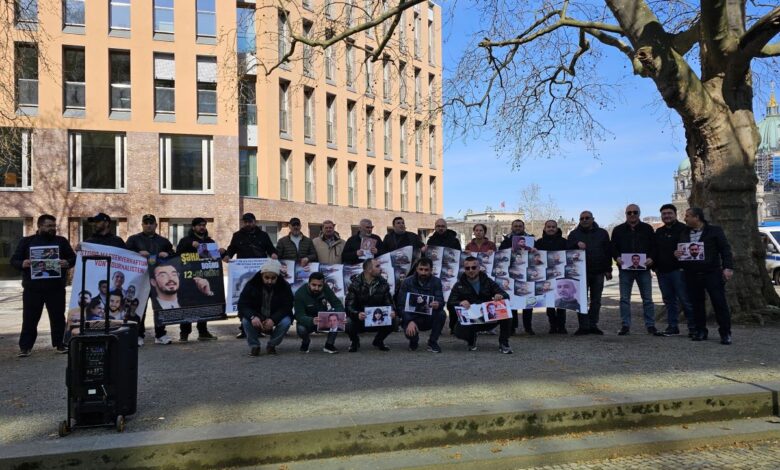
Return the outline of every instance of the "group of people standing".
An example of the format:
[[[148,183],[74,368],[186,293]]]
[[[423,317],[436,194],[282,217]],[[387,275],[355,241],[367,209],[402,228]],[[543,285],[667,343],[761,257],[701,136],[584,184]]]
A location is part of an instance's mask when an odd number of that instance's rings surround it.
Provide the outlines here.
[[[330,219],[323,222],[320,234],[313,239],[301,234],[301,221],[294,216],[289,222],[289,233],[274,245],[268,234],[257,225],[255,214],[245,213],[227,248],[218,249],[225,263],[235,258],[270,258],[244,287],[237,305],[241,326],[236,338],[247,339],[250,357],[261,355],[261,338],[267,335],[266,354],[274,354],[295,319],[297,335],[301,338],[300,352],[310,351],[311,335],[318,329],[318,312],[346,312],[346,332],[350,340],[349,353],[360,349],[360,332],[375,332],[372,345],[382,351],[390,351],[384,340],[400,326],[409,342],[409,350],[418,350],[420,331],[430,331],[426,349],[434,353],[442,352],[438,340],[449,316],[450,333],[465,341],[469,350],[476,350],[478,332],[498,328],[499,352],[512,354],[508,339],[519,327],[519,318],[526,333],[533,336],[532,309],[526,309],[497,324],[460,325],[454,308],[509,298],[507,291],[480,270],[478,260],[470,255],[464,259],[463,270],[445,303],[441,281],[433,274],[432,263],[425,253],[431,245],[461,250],[461,242],[443,218],[435,222],[434,231],[425,244],[416,233],[407,231],[403,217],[393,218],[392,229],[383,239],[373,233],[374,226],[368,218],[360,221],[357,233],[344,241]],[[651,226],[641,221],[638,205],[632,204],[626,208],[626,221],[609,234],[595,222],[592,212],[582,211],[578,225],[565,239],[555,220],[546,221],[543,234],[529,250],[585,249],[590,306],[587,313],[578,315],[577,335],[604,333],[598,327],[604,281],[612,278],[612,260],[620,266],[623,253],[646,253],[645,269],[619,271],[621,328],[618,335],[629,335],[631,326],[630,302],[633,283],[637,284],[642,299],[645,325],[649,334],[678,335],[679,310],[684,310],[692,340],[707,340],[705,292],[709,295],[714,308],[722,344],[731,344],[730,317],[723,284],[734,274],[730,247],[721,228],[707,223],[700,208],[687,209],[684,224],[677,220],[676,208],[668,203],[661,208],[663,226],[654,231]],[[50,319],[52,344],[58,352],[65,352],[65,277],[31,281],[30,247],[58,245],[63,274],[74,265],[76,256],[67,239],[56,234],[56,219],[48,214],[38,217],[36,234],[22,238],[10,262],[23,273],[23,323],[19,343],[19,357],[29,357],[37,336],[37,326],[45,305]],[[128,249],[154,261],[183,253],[196,253],[201,244],[214,242],[207,231],[207,219],[194,217],[189,232],[174,248],[170,241],[157,233],[157,219],[152,213],[142,216],[142,231],[124,240],[111,233],[111,217],[101,212],[88,220],[94,225],[94,233],[84,242]],[[279,260],[292,260],[302,266],[315,262],[330,264],[362,264],[362,271],[352,277],[343,304],[318,271],[311,274],[306,284],[294,293],[282,275]],[[381,275],[377,256],[407,246],[413,247],[416,260],[410,272],[394,291]],[[513,236],[528,236],[523,220],[516,220],[499,246],[485,237],[487,229],[482,223],[474,225],[474,237],[463,249],[468,252],[484,253],[512,247]],[[651,291],[651,276],[649,268],[656,272],[668,315],[668,326],[662,333],[656,329]],[[376,306],[391,306],[391,325],[367,326],[367,311]],[[551,334],[567,334],[565,308],[547,308]],[[406,294],[427,295],[431,314],[404,311]],[[704,247],[704,258],[682,262],[677,243],[696,242]],[[337,328],[329,329],[323,351],[336,354]],[[208,330],[206,322],[197,322],[198,340],[211,341],[218,339]],[[164,326],[154,326],[156,344],[171,344]],[[187,342],[193,326],[186,322],[180,325],[179,342]],[[141,314],[138,343],[143,346],[145,331]]]

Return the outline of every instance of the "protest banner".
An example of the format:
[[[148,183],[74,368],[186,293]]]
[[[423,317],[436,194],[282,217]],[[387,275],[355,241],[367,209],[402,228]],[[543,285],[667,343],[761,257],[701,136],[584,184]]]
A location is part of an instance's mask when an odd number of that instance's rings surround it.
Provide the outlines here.
[[[315,262],[311,262],[304,266],[295,264],[294,269],[294,281],[292,285],[292,290],[294,294],[301,286],[302,286],[308,282],[309,276],[311,273],[319,271],[319,263]]]
[[[341,264],[319,264],[319,271],[325,276],[325,282],[339,299],[343,304],[345,297],[345,286],[344,266]]]
[[[259,271],[269,258],[245,258],[231,260],[228,264],[228,274],[226,304],[226,313],[236,313],[238,301],[240,297],[241,292],[248,281]]]
[[[163,325],[225,319],[225,298],[222,274],[222,264],[220,258],[202,258],[196,253],[183,253],[177,256],[160,261],[150,268],[151,295],[156,325]]]

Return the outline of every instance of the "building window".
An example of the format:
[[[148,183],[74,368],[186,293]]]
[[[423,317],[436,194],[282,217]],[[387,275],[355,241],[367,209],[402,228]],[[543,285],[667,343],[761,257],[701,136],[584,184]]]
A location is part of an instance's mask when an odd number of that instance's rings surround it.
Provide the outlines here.
[[[436,94],[435,83],[435,76],[431,74],[428,79],[428,111],[432,113],[435,108],[435,98]]]
[[[400,61],[399,66],[399,102],[403,107],[407,102],[407,95],[406,70],[406,63]]]
[[[431,176],[429,182],[430,180],[430,192],[429,199],[430,213],[434,215],[437,211],[436,192],[437,192],[436,185],[436,177]]]
[[[197,39],[202,42],[213,43],[216,41],[216,10],[215,6],[216,0],[196,0],[196,10],[197,21],[196,25],[197,31]]]
[[[29,112],[37,112],[38,104],[38,49],[36,44],[20,43],[15,43],[16,100],[17,108],[21,110],[26,110]]]
[[[421,104],[421,100],[422,98],[420,70],[419,68],[414,68],[414,108],[419,111]]]
[[[403,171],[401,173],[401,183],[400,181],[401,187],[401,211],[408,211],[408,181],[407,172]]]
[[[283,10],[279,10],[277,19],[278,25],[278,60],[283,63],[287,63],[286,55],[290,49],[290,31],[288,21],[288,13]]]
[[[415,202],[416,212],[422,212],[422,195],[423,191],[422,180],[422,175],[417,174],[415,178],[415,192],[416,190],[415,198]]]
[[[312,1],[310,0],[302,0],[302,5],[305,9],[310,10],[312,9]]]
[[[408,133],[407,118],[402,116],[400,118],[399,143],[399,154],[401,162],[406,162],[407,158],[407,146],[408,148],[407,137]]]
[[[432,168],[436,168],[436,134],[435,127],[431,126],[429,128],[428,142],[428,146],[429,166]]]
[[[383,97],[384,101],[389,102],[391,98],[392,83],[391,70],[392,63],[389,56],[384,56],[383,61]]]
[[[419,14],[415,12],[414,17],[413,29],[414,39],[414,58],[419,59],[421,55],[421,44],[420,37],[421,19]]]
[[[366,110],[366,150],[369,156],[373,156],[375,148],[374,119],[374,108],[367,105]]]
[[[254,17],[255,13],[255,8],[251,7],[239,7],[237,10],[237,53],[256,53],[256,42],[255,21]]]
[[[373,69],[374,65],[371,58],[372,54],[371,48],[366,48],[364,66],[365,66],[366,92],[367,95],[374,95],[374,73]]]
[[[355,105],[356,105],[354,101],[347,101],[347,145],[349,150],[354,151],[356,150],[355,136],[356,128],[356,120]]]
[[[392,153],[392,116],[390,112],[385,112],[383,122],[383,147],[384,157],[387,159],[391,159]]]
[[[290,131],[290,122],[289,111],[290,107],[289,98],[289,89],[290,83],[285,81],[280,81],[279,90],[279,131],[281,135],[289,137]]]
[[[415,160],[415,164],[421,167],[422,163],[422,147],[423,143],[422,126],[420,122],[415,122],[414,139]]]
[[[239,188],[240,196],[257,197],[258,195],[257,162],[257,152],[253,149],[241,149],[239,153]]]
[[[83,48],[66,48],[63,49],[63,70],[65,86],[64,91],[64,107],[66,112],[75,110],[83,114],[86,107],[85,72],[85,53]]]
[[[337,205],[337,169],[336,164],[337,160],[333,158],[329,158],[327,161],[327,196],[329,205]]]
[[[303,44],[303,73],[308,76],[313,76],[313,54],[312,47],[307,44]],[[313,25],[310,21],[303,21],[303,34],[306,38],[310,38]],[[327,69],[326,71],[326,78],[331,78],[327,76]]]
[[[34,29],[37,27],[38,19],[38,0],[15,0],[14,5],[14,18],[16,27],[22,29]]]
[[[326,97],[326,131],[327,143],[333,146],[336,146],[336,133],[337,131],[336,126],[337,122],[336,120],[337,116],[336,111],[336,96],[328,94]]]
[[[326,79],[332,81],[334,80],[335,73],[334,52],[334,46],[331,46],[324,49],[325,76]]]
[[[354,85],[354,67],[355,53],[354,46],[351,42],[347,42],[346,47],[346,83],[347,87],[352,88]]]
[[[346,23],[348,27],[354,26],[354,0],[345,0],[345,11]]]
[[[32,185],[32,167],[31,163],[32,147],[32,133],[30,130],[15,128],[0,128],[0,163],[0,188],[5,189],[30,189]]]
[[[314,89],[306,87],[304,90],[304,138],[313,141],[315,138],[315,129],[314,112],[315,108],[314,93]]]
[[[374,13],[374,0],[365,0],[365,7],[364,11],[365,15],[365,22],[371,21]],[[374,36],[373,28],[368,28],[370,29],[366,29],[366,34],[369,38]]]
[[[19,271],[10,265],[10,259],[16,249],[24,234],[25,219],[21,218],[12,218],[8,219],[0,219],[0,279],[7,280],[16,280],[18,283],[19,275]]]
[[[71,132],[69,136],[70,190],[97,190],[120,191],[125,190],[125,170],[126,138],[124,134],[101,132]]]
[[[70,27],[84,28],[85,24],[85,0],[63,0],[63,20],[65,28]]]
[[[305,202],[310,203],[316,203],[315,183],[316,179],[315,166],[315,155],[305,155],[305,162],[304,176],[305,180]]]
[[[435,64],[434,33],[434,24],[432,20],[428,20],[428,41],[427,48],[429,63],[431,65]]]
[[[407,44],[406,44],[408,40],[407,36],[406,13],[406,9],[400,13],[400,19],[399,23],[397,27],[398,31],[399,49],[401,53],[406,53],[407,49]]]
[[[386,169],[384,175],[384,206],[385,210],[392,210],[392,169]]]
[[[348,205],[351,207],[357,207],[357,164],[351,161],[348,165]]]
[[[173,115],[175,112],[175,59],[173,54],[154,54],[155,96],[155,113],[161,115]]]
[[[256,85],[256,81],[247,78],[240,81],[239,90],[239,123],[242,125],[250,125],[257,126]]]
[[[169,135],[160,137],[161,173],[161,187],[163,192],[212,192],[212,166],[213,142],[211,137],[179,135]]]
[[[154,33],[170,34],[174,34],[174,0],[154,0],[154,10],[153,14],[154,16],[153,21]]]
[[[110,0],[110,9],[109,13],[110,23],[110,30],[118,30],[129,31],[131,28],[131,9],[130,0]]]
[[[375,166],[371,165],[367,165],[367,204],[368,208],[375,208],[376,204],[375,203]]]
[[[131,77],[130,70],[131,64],[129,51],[117,51],[111,50],[109,54],[110,78],[110,111],[131,112]]]
[[[198,117],[200,122],[204,123],[216,123],[217,109],[217,61],[216,57],[212,57],[198,56],[196,60],[197,64],[197,95]],[[201,118],[206,118],[205,122]]]
[[[291,152],[287,150],[282,150],[280,153],[280,200],[290,200],[292,191],[291,170]]]

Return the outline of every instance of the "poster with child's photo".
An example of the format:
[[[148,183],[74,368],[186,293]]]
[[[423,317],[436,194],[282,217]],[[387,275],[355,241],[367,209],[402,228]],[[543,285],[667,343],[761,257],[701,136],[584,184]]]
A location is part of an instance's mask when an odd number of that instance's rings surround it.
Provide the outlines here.
[[[365,318],[365,327],[375,327],[388,326],[392,325],[392,318],[391,314],[392,310],[391,306],[372,306],[365,308],[366,317]]]
[[[405,301],[404,311],[410,313],[428,315],[432,315],[432,310],[431,303],[434,301],[434,297],[429,295],[417,294],[408,292]]]
[[[318,312],[317,321],[317,331],[322,332],[344,332],[346,327],[346,312]]]
[[[647,270],[646,263],[646,253],[626,253],[621,255],[621,263],[622,261],[621,270]]]
[[[692,243],[678,243],[678,251],[682,252],[682,254],[678,259],[681,261],[700,261],[705,259],[705,255],[704,246],[702,243],[690,242]]]

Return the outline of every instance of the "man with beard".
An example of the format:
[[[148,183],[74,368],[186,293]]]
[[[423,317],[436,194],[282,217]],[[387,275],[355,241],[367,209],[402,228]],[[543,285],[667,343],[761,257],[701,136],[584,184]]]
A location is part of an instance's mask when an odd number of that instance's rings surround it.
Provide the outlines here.
[[[231,241],[224,254],[223,259],[224,263],[229,263],[230,259],[235,255],[237,259],[256,258],[277,258],[277,251],[272,242],[269,235],[256,225],[256,216],[252,213],[248,212],[242,215],[240,229],[232,235]],[[242,339],[246,337],[245,333],[243,329],[243,325],[239,325],[239,332],[236,336],[237,339]]]
[[[119,237],[111,233],[111,219],[106,213],[99,213],[92,217],[88,217],[88,222],[93,223],[93,234],[83,242],[128,249],[125,242]]]
[[[430,331],[427,347],[428,351],[435,353],[441,352],[438,340],[445,322],[443,291],[441,281],[432,274],[432,262],[427,258],[421,258],[417,264],[414,274],[405,279],[401,285],[398,297],[398,311],[403,312],[403,322],[402,326],[409,343],[409,349],[413,351],[417,350],[419,342],[419,331]],[[432,297],[432,300],[423,311],[430,307],[432,314],[421,313],[417,308],[413,313],[404,310],[407,294],[411,294],[412,298],[416,300],[419,306],[419,298],[424,300],[424,296]]]
[[[342,254],[342,260],[344,264],[356,264],[364,260],[377,257],[383,253],[383,243],[380,237],[372,233],[374,227],[371,220],[367,219],[362,219],[359,223],[358,233],[346,240]],[[364,249],[363,246],[374,245],[369,249]],[[363,243],[366,239],[371,239],[373,242]]]
[[[250,347],[250,357],[259,357],[261,346],[258,331],[262,330],[271,336],[266,347],[267,355],[277,355],[276,348],[282,341],[292,322],[293,298],[291,287],[280,274],[280,263],[276,260],[268,260],[261,269],[247,284],[242,291],[238,303],[238,313],[247,335],[247,342]]]
[[[569,279],[560,279],[556,281],[557,297],[555,301],[555,307],[558,309],[572,310],[576,312],[580,311],[580,305],[577,299],[577,287],[574,281]]]
[[[385,252],[389,252],[408,246],[412,246],[415,254],[419,252],[422,247],[423,249],[423,244],[417,234],[407,231],[403,217],[394,217],[392,224],[392,230],[385,236],[382,244]]]
[[[209,235],[207,228],[207,219],[200,217],[195,217],[191,223],[191,228],[187,236],[183,237],[178,244],[176,250],[177,254],[188,253],[197,253],[200,245],[204,243],[216,243]],[[197,328],[199,333],[198,340],[202,341],[217,340],[217,336],[211,334],[208,330],[206,321],[198,321]],[[182,323],[180,326],[180,342],[187,342],[192,329],[191,323]],[[220,255],[224,255],[225,251],[223,248],[219,248]]]
[[[22,317],[22,327],[20,336],[18,357],[29,357],[37,337],[37,327],[45,305],[50,320],[52,345],[58,352],[67,353],[67,347],[63,342],[65,326],[65,287],[67,279],[66,271],[75,264],[76,256],[67,239],[56,235],[56,218],[45,213],[38,218],[36,234],[22,238],[10,260],[11,265],[22,272],[23,278]],[[30,247],[57,245],[58,246],[60,256],[59,263],[62,277],[56,278],[31,279]]]
[[[348,318],[346,329],[351,341],[349,352],[357,352],[360,346],[359,333],[366,331],[377,331],[372,344],[375,348],[386,352],[391,349],[385,345],[384,341],[394,329],[393,325],[377,327],[365,327],[365,320],[370,307],[389,306],[393,305],[392,295],[389,284],[381,275],[379,263],[376,259],[368,259],[362,263],[363,272],[352,276],[345,300],[346,311]],[[391,314],[391,319],[396,317],[394,310]]]
[[[427,246],[439,246],[456,250],[461,251],[461,245],[456,232],[447,228],[447,222],[443,219],[436,219],[434,227],[434,232],[428,240],[427,245],[424,249],[423,252],[427,251]]]
[[[513,248],[513,237],[533,237],[533,235],[526,233],[524,221],[520,219],[517,219],[512,222],[510,233],[505,236],[498,248],[500,250]],[[524,332],[529,335],[534,335],[535,333],[532,326],[533,310],[532,308],[527,308],[522,310],[522,320]],[[520,312],[515,310],[512,320],[512,332],[514,333],[519,325],[518,319]],[[522,239],[524,250],[525,248],[525,238]]]
[[[300,349],[301,353],[309,353],[310,335],[318,329],[318,313],[331,311],[344,312],[344,305],[335,294],[325,283],[324,275],[319,272],[314,272],[309,277],[307,284],[298,289],[294,295],[294,305],[297,335],[302,339]],[[323,351],[332,354],[338,352],[335,343],[338,331],[329,331]]]
[[[108,304],[109,314],[111,320],[118,320],[120,321],[124,319],[125,311],[123,307],[124,301],[124,295],[121,290],[116,289],[109,293],[109,300]]]
[[[320,235],[312,240],[317,256],[319,263],[324,264],[342,264],[342,252],[345,245],[345,240],[341,239],[335,229],[335,224],[330,220],[325,220],[322,224],[322,230]]]
[[[689,300],[681,264],[674,254],[677,249],[681,234],[688,228],[677,219],[677,208],[671,204],[663,204],[660,209],[661,219],[664,225],[658,228],[655,232],[657,251],[657,258],[654,268],[667,313],[667,327],[662,334],[667,336],[680,334],[678,323],[680,308],[684,311],[688,326],[689,336],[693,335],[695,328],[692,306]]]

